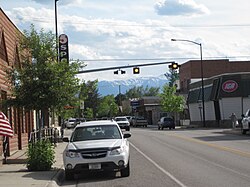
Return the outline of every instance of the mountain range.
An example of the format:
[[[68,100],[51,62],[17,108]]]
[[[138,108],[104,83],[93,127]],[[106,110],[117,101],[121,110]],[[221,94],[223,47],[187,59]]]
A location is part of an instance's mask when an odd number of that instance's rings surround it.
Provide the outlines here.
[[[165,76],[161,76],[157,77],[142,77],[134,79],[121,80],[105,81],[100,81],[98,82],[98,86],[99,94],[102,96],[111,95],[111,94],[115,95],[115,96],[119,94],[119,93],[124,94],[130,89],[136,86],[136,87],[143,86],[145,89],[148,85],[149,89],[151,87],[160,87],[160,91],[161,90],[162,86],[169,82],[168,81]]]

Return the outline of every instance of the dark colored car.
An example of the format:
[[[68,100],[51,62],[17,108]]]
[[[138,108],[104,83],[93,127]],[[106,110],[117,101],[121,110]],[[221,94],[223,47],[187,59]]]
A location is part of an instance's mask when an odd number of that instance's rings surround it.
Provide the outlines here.
[[[175,129],[175,123],[173,119],[169,117],[162,117],[158,123],[158,130],[161,130],[159,129],[163,130],[164,128]]]

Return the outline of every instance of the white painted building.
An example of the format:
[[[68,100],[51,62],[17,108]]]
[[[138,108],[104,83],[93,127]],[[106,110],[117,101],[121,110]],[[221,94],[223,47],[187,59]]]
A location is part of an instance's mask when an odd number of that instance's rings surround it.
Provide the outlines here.
[[[232,113],[235,113],[238,119],[241,119],[241,115],[244,114],[247,109],[250,108],[250,73],[232,73],[230,74],[225,74],[209,78],[204,80],[204,98],[205,114],[206,126],[221,126],[230,127],[230,117]],[[190,83],[190,88],[187,100],[190,116],[191,123],[196,124],[201,124],[203,111],[202,104],[202,100],[201,81]]]

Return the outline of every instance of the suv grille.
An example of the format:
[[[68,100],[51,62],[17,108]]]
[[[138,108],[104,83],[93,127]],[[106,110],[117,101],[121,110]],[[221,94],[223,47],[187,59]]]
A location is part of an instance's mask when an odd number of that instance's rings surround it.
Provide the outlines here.
[[[107,150],[101,149],[94,149],[92,150],[87,150],[81,151],[81,154],[83,158],[88,159],[93,159],[106,157],[107,153]]]

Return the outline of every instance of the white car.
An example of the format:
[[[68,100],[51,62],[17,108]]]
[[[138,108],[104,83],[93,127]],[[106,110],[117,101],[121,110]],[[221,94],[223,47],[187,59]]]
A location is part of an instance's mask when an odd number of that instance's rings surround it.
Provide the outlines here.
[[[69,130],[69,128],[73,128],[77,125],[77,121],[76,118],[71,118],[67,120],[66,122],[66,126]]]
[[[247,131],[250,131],[250,109],[248,109],[245,114],[246,115],[243,114],[242,116],[243,118],[241,122],[242,122],[242,125],[241,130],[242,134],[246,134]]]
[[[128,133],[123,134],[117,123],[115,121],[107,120],[102,120],[100,121],[94,121],[84,122],[76,126],[72,133],[70,139],[66,137],[62,140],[68,143],[63,153],[63,159],[65,170],[65,179],[69,180],[73,179],[75,173],[79,173],[85,171],[120,171],[122,177],[127,177],[130,175],[129,156],[129,143],[127,139],[132,135]]]
[[[130,124],[126,116],[118,116],[120,117],[115,117],[115,120],[121,129],[126,129],[126,131],[129,131],[130,129]]]

